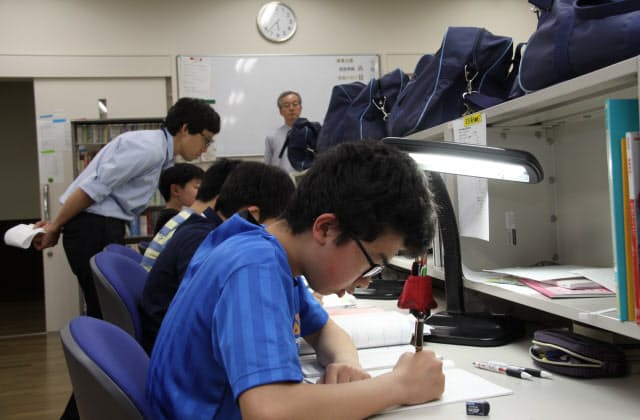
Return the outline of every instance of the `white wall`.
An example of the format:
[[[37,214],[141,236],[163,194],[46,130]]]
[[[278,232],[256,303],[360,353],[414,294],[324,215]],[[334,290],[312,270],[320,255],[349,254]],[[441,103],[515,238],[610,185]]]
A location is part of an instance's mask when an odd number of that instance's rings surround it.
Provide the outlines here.
[[[0,0],[0,54],[15,55],[196,55],[278,53],[291,54],[377,53],[382,55],[383,71],[388,71],[398,64],[413,67],[416,55],[437,50],[446,26],[484,26],[495,34],[512,36],[516,42],[526,41],[535,27],[536,19],[525,0],[287,0],[298,16],[298,32],[290,41],[283,44],[274,44],[262,39],[256,28],[256,15],[263,0],[29,0]]]

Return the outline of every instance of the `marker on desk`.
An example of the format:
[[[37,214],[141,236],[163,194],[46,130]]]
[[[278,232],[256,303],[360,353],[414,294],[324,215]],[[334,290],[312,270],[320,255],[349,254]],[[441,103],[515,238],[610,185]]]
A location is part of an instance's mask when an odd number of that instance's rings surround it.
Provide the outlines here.
[[[501,367],[516,369],[529,374],[532,376],[537,377],[550,379],[552,378],[552,374],[546,371],[533,368],[521,367],[507,364],[502,362],[492,361],[488,361],[487,363],[494,366]]]
[[[523,379],[528,379],[532,378],[532,375],[526,372],[520,370],[516,368],[516,369],[508,367],[500,367],[492,365],[486,362],[473,362],[473,366],[480,369],[487,370],[508,375],[509,376],[515,377]]]

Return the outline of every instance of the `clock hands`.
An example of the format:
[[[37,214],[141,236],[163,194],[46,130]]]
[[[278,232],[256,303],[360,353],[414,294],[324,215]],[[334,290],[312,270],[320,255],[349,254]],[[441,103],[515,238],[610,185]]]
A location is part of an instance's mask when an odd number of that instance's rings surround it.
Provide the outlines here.
[[[277,27],[278,30],[280,30],[279,21],[279,19],[275,21],[269,28],[269,30],[271,30],[275,27]]]

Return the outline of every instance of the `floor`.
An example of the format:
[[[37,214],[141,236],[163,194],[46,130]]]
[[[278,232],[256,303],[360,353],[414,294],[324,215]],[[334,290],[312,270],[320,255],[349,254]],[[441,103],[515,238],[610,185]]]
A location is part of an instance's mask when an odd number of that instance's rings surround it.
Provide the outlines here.
[[[15,419],[56,419],[60,417],[72,391],[58,332],[5,337],[0,338],[0,418],[4,420]]]
[[[44,302],[40,300],[14,302],[0,302],[0,419],[6,420],[11,419],[58,419],[62,413],[71,393],[71,386],[58,333],[44,333],[45,325]]]

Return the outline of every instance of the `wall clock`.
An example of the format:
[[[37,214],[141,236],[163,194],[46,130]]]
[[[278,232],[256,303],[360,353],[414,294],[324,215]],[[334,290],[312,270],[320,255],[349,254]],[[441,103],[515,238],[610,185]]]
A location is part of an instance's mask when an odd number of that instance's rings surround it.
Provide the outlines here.
[[[278,1],[272,1],[263,5],[259,11],[257,17],[257,27],[262,36],[268,40],[274,42],[284,42],[288,40],[295,34],[297,27],[296,17],[294,12],[290,6]]]

